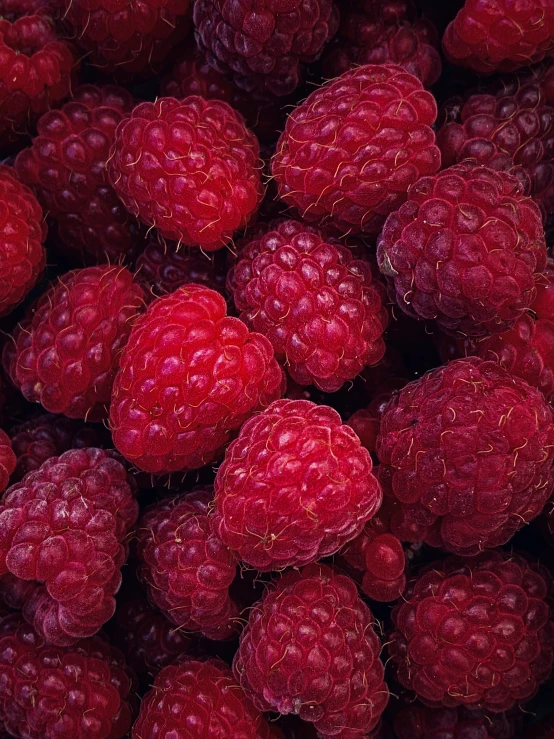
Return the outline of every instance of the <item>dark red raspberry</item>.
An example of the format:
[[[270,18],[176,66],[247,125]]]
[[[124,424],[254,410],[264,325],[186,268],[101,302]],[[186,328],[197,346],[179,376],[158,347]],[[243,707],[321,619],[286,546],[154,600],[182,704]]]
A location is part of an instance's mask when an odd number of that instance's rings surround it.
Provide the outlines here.
[[[29,739],[123,739],[131,727],[136,678],[126,665],[120,652],[99,638],[86,639],[69,648],[55,647],[46,644],[32,628],[15,615],[3,618],[0,623],[0,716],[11,736]]]
[[[392,376],[375,390],[371,401],[366,408],[362,408],[354,412],[346,422],[354,431],[360,439],[362,445],[372,454],[376,454],[376,443],[379,432],[382,415],[387,405],[396,392],[402,389],[407,383],[406,378],[399,378]]]
[[[431,177],[424,177],[409,190],[407,202],[388,218],[377,245],[377,257],[380,269],[387,276],[391,294],[403,311],[416,318],[435,319],[443,330],[470,335],[504,332],[532,303],[536,294],[535,278],[546,266],[547,253],[539,208],[530,198],[524,197],[517,179],[511,175],[463,162]]]
[[[10,438],[4,431],[0,429],[0,493],[7,487],[10,477],[16,466],[16,456],[12,448],[12,444]]]
[[[432,127],[437,115],[436,102],[417,78],[396,65],[369,65],[347,72],[314,92],[289,115],[272,163],[272,172],[278,184],[280,197],[299,212],[303,219],[323,225],[332,225],[342,233],[359,232],[374,234],[379,232],[387,215],[398,208],[406,199],[407,190],[422,176],[434,174],[440,168],[440,154]]]
[[[46,226],[44,222],[42,209],[30,189],[18,181],[12,168],[0,164],[0,273],[3,277],[0,281],[0,316],[8,314],[24,298],[35,285],[45,266],[45,251],[42,245],[46,237]]]
[[[389,692],[383,679],[384,671],[379,655],[381,646],[373,627],[373,616],[360,597],[352,580],[323,565],[312,565],[300,571],[292,570],[285,574],[250,613],[249,621],[242,635],[233,668],[235,677],[260,710],[297,715],[302,719],[313,723],[323,736],[335,736],[347,738],[364,737],[376,726],[388,700]]]
[[[15,167],[20,179],[34,189],[41,204],[54,226],[54,237],[59,247],[75,261],[94,263],[118,260],[123,257],[129,262],[139,242],[138,225],[123,206],[108,181],[106,169],[110,148],[113,143],[117,126],[132,110],[133,100],[129,92],[114,86],[98,87],[87,85],[77,89],[69,102],[59,110],[46,113],[38,122],[38,135],[34,138],[30,147],[20,152],[16,160]]]
[[[528,0],[517,4],[509,0],[497,0],[493,3],[476,0],[466,0],[465,4],[447,28],[443,38],[443,49],[448,58],[456,64],[468,67],[480,73],[509,72],[540,61],[554,52],[554,7],[550,0]]]
[[[12,380],[28,401],[41,403],[46,410],[73,418],[99,420],[106,417],[114,379],[122,351],[129,337],[134,319],[138,316],[144,301],[144,292],[127,269],[117,266],[97,266],[69,272],[52,285],[31,308],[26,318],[15,330],[4,350],[4,365]]]
[[[110,419],[115,447],[141,470],[157,474],[198,468],[214,460],[217,453],[250,415],[265,408],[282,394],[284,381],[282,372],[274,357],[270,342],[263,336],[250,332],[239,319],[226,316],[225,299],[213,290],[193,284],[180,288],[172,294],[156,299],[136,323],[122,357],[113,390]]]
[[[234,232],[247,224],[261,201],[263,193],[259,168],[259,145],[254,135],[245,128],[242,117],[224,102],[192,96],[182,101],[171,98],[160,98],[154,103],[142,103],[133,109],[132,116],[119,125],[108,168],[111,183],[127,209],[148,225],[156,227],[162,236],[190,246],[198,246],[207,251],[217,250],[231,240]]]
[[[453,557],[431,564],[416,578],[412,580],[404,594],[404,603],[396,607],[392,614],[395,629],[390,638],[389,652],[397,670],[397,679],[430,706],[451,706],[466,705],[496,712],[504,711],[533,697],[539,686],[552,672],[554,625],[547,597],[552,585],[546,571],[537,572],[519,555],[493,551],[468,559]]]
[[[306,3],[299,0],[263,0],[255,7],[244,0],[196,0],[193,13],[197,40],[206,53],[209,64],[223,74],[232,74],[235,84],[248,92],[255,91],[279,97],[293,92],[302,81],[304,64],[315,60],[321,52],[326,42],[334,36],[338,27],[338,10],[332,0],[312,0]]]
[[[503,713],[488,713],[479,709],[472,709],[465,706],[461,706],[454,708],[430,708],[415,702],[401,707],[394,719],[394,739],[517,739],[515,722]]]
[[[23,580],[43,583],[42,587],[36,588],[24,605],[24,615],[51,644],[72,645],[79,638],[94,635],[115,611],[115,595],[121,583],[120,569],[126,558],[125,538],[138,517],[138,506],[133,497],[132,481],[122,464],[101,449],[69,450],[59,457],[52,457],[36,471],[26,475],[21,482],[10,487],[4,496],[0,508],[0,573],[10,573]]]
[[[469,555],[507,542],[516,531],[539,514],[550,496],[554,482],[552,470],[554,427],[553,412],[540,392],[495,363],[472,357],[453,361],[406,386],[390,403],[383,414],[377,448],[380,461],[379,474],[385,493],[393,496],[401,505],[392,522],[392,532],[403,540],[422,540],[455,553]],[[420,531],[415,539],[408,531],[415,522]]]

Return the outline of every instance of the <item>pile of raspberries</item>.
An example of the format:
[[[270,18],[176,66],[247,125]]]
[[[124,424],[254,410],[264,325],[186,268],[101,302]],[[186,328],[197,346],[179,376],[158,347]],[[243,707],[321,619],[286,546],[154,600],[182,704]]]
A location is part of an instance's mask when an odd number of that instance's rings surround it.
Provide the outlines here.
[[[554,0],[0,0],[0,739],[554,739],[554,178]]]

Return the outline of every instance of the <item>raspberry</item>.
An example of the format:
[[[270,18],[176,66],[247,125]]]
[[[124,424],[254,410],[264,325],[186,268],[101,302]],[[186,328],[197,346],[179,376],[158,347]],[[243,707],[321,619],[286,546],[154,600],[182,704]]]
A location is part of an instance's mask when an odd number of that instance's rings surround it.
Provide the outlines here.
[[[218,451],[250,415],[265,408],[283,393],[283,376],[268,340],[259,334],[249,332],[239,319],[226,316],[225,299],[214,291],[199,285],[186,285],[169,295],[156,299],[135,325],[122,357],[113,390],[110,419],[115,447],[140,469],[155,474],[198,468],[213,461]]]
[[[407,202],[388,218],[377,245],[378,264],[388,281],[391,294],[402,310],[413,317],[436,320],[443,330],[471,335],[504,332],[531,305],[536,293],[535,278],[545,267],[547,254],[540,212],[536,204],[523,195],[515,176],[463,162],[432,177],[424,177],[409,190]]]
[[[337,391],[346,381],[353,379],[367,365],[377,364],[384,356],[385,346],[382,335],[389,319],[384,305],[385,294],[380,283],[372,276],[370,264],[352,256],[348,248],[328,242],[318,231],[293,220],[274,222],[260,229],[253,239],[244,243],[228,276],[227,284],[242,319],[249,328],[269,337],[277,359],[285,363],[291,378],[303,386],[313,384],[327,392]]]
[[[142,288],[133,281],[133,275],[123,267],[97,266],[69,272],[52,285],[33,306],[25,319],[15,330],[4,350],[4,365],[12,380],[28,401],[41,403],[46,410],[76,418],[99,420],[106,417],[114,378],[122,351],[131,331],[132,323],[141,309],[144,298]]]
[[[511,72],[517,69],[540,61],[554,52],[554,8],[549,0],[527,0],[522,3],[514,3],[509,0],[497,0],[493,3],[476,0],[466,0],[465,4],[447,28],[443,38],[443,50],[450,61],[484,74],[496,72]]]
[[[132,721],[132,705],[136,679],[125,663],[120,652],[98,638],[82,640],[71,648],[53,647],[45,644],[32,628],[13,615],[0,620],[0,716],[11,735],[28,739],[122,739],[130,728]]]
[[[455,707],[462,704],[499,713],[531,698],[552,670],[554,625],[546,599],[551,585],[551,580],[545,581],[546,574],[536,571],[520,556],[493,550],[468,559],[453,557],[430,565],[410,583],[404,594],[404,603],[393,610],[392,616],[395,629],[390,638],[389,653],[397,668],[397,678],[402,685],[416,692],[419,698],[431,706]]]
[[[44,584],[32,592],[24,606],[24,615],[49,642],[62,646],[73,644],[79,638],[94,635],[116,610],[114,596],[121,582],[120,569],[126,559],[125,536],[138,517],[138,506],[133,497],[132,479],[128,478],[124,466],[102,449],[69,450],[59,457],[53,457],[7,490],[0,506],[0,574],[9,573],[21,579]]]
[[[10,439],[4,431],[0,429],[0,493],[4,490],[8,484],[10,476],[14,470],[16,465],[16,457],[14,453]]]
[[[35,285],[45,266],[45,251],[42,245],[46,237],[46,227],[43,221],[42,209],[30,189],[16,179],[14,169],[0,164],[0,273],[2,277],[0,284],[0,316],[8,314],[24,298]]]
[[[90,263],[116,261],[121,258],[130,258],[139,238],[137,224],[125,209],[109,184],[106,169],[110,148],[114,141],[117,126],[130,112],[133,106],[132,96],[126,91],[113,86],[99,87],[86,85],[77,89],[71,100],[59,110],[46,113],[38,122],[38,133],[30,147],[20,152],[14,165],[21,180],[34,189],[41,204],[54,226],[55,240],[63,252],[82,263],[83,258]]]
[[[245,128],[242,117],[225,103],[192,96],[181,102],[173,98],[160,98],[154,103],[143,103],[135,107],[129,119],[122,121],[118,127],[108,170],[111,183],[127,209],[148,225],[156,227],[162,236],[190,246],[198,246],[207,251],[217,250],[231,240],[234,232],[247,224],[262,199],[263,191],[258,165],[259,147],[255,136]]]
[[[419,539],[459,554],[473,555],[485,547],[493,547],[507,542],[516,531],[539,514],[550,496],[554,482],[552,471],[554,428],[553,412],[540,392],[495,363],[472,357],[453,361],[406,386],[390,403],[383,414],[377,451],[381,464],[378,471],[385,492],[400,502],[400,511],[393,518],[392,533],[402,539],[413,540],[405,531],[412,521],[420,526]]]
[[[222,74],[231,74],[236,86],[249,92],[256,91],[267,95],[280,97],[292,93],[302,81],[304,65],[318,57],[327,41],[333,37],[338,27],[338,10],[332,0],[314,0],[306,4],[300,0],[263,0],[255,7],[244,0],[197,0],[194,5],[193,15],[197,41],[206,54],[208,63]]]
[[[287,205],[294,206],[303,219],[323,225],[332,225],[342,233],[359,232],[378,234],[387,215],[398,208],[406,199],[407,190],[422,176],[435,173],[440,168],[440,154],[432,127],[437,115],[436,102],[417,78],[395,65],[368,65],[347,72],[314,92],[289,116],[272,162],[272,172],[277,182],[280,196]]]
[[[351,427],[359,438],[363,446],[372,454],[376,454],[376,445],[380,427],[381,419],[387,405],[396,392],[400,390],[407,384],[407,380],[403,378],[391,377],[375,390],[373,397],[371,401],[366,408],[362,408],[356,411],[350,417],[346,423]]]
[[[376,726],[388,700],[388,691],[383,679],[384,671],[379,655],[381,646],[373,627],[373,615],[359,597],[354,583],[348,578],[323,565],[312,565],[300,571],[288,571],[250,613],[249,621],[242,635],[233,666],[235,677],[260,710],[270,710],[283,714],[292,713],[313,724],[324,737],[363,737]]]
[[[472,709],[465,706],[461,706],[454,708],[431,708],[418,704],[410,704],[402,707],[394,719],[394,729],[396,739],[488,739],[516,739],[516,728],[513,722],[504,714],[490,714],[478,709]]]

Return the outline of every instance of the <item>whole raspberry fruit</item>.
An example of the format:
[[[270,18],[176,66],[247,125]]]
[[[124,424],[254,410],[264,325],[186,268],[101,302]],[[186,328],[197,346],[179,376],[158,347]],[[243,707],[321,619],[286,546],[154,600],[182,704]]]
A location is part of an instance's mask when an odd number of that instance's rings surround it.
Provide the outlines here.
[[[229,441],[231,433],[239,428],[250,415],[265,408],[282,394],[284,381],[282,372],[274,357],[271,345],[265,337],[249,331],[239,319],[227,316],[225,299],[213,290],[193,284],[180,288],[172,294],[156,299],[136,323],[122,356],[112,395],[110,420],[115,447],[141,470],[157,474],[198,468],[214,460],[219,449]]]
[[[260,710],[296,714],[302,719],[313,723],[323,736],[362,737],[375,728],[388,701],[388,690],[383,678],[384,670],[379,656],[381,645],[373,627],[373,616],[360,597],[352,580],[323,565],[312,565],[300,571],[288,571],[251,611],[248,624],[243,632],[233,666],[235,677]]]
[[[38,134],[30,146],[19,153],[15,165],[18,175],[23,182],[32,187],[54,227],[54,237],[59,247],[75,261],[94,263],[110,261],[115,262],[122,258],[130,260],[139,240],[138,227],[109,184],[106,171],[110,148],[114,141],[117,125],[132,111],[133,99],[127,91],[114,86],[98,87],[86,85],[76,90],[71,100],[59,110],[47,112],[37,123]]]
[[[304,565],[337,552],[343,544],[357,536],[365,524],[378,510],[382,500],[381,490],[373,474],[370,455],[350,428],[342,424],[339,414],[331,408],[300,400],[279,400],[244,424],[237,439],[231,443],[216,476],[215,487],[215,510],[220,538],[245,562],[260,571]]]
[[[401,509],[393,519],[392,533],[406,539],[405,528],[413,521],[420,526],[420,539],[458,554],[474,555],[485,547],[493,547],[507,542],[516,531],[539,514],[550,496],[554,482],[552,470],[554,427],[554,414],[540,392],[495,363],[472,357],[453,361],[406,386],[390,403],[383,414],[377,448],[380,461],[379,476],[385,491],[401,503]]]
[[[182,101],[171,98],[160,98],[154,103],[141,103],[118,127],[108,168],[111,183],[127,209],[148,225],[156,227],[162,236],[190,246],[198,246],[207,251],[217,250],[230,241],[235,231],[246,226],[262,199],[263,191],[258,165],[259,145],[254,135],[246,129],[240,115],[224,102],[192,96]]]
[[[420,80],[397,66],[385,64],[364,66],[345,73],[314,92],[290,114],[272,162],[272,173],[277,182],[280,197],[289,205],[294,206],[303,219],[323,225],[332,225],[342,233],[357,232],[378,234],[387,215],[398,208],[406,199],[407,190],[422,176],[434,174],[440,168],[440,152],[435,143],[435,135],[431,127],[438,115],[434,97],[424,90]]]
[[[552,669],[554,625],[547,599],[551,581],[534,569],[520,556],[493,550],[468,559],[453,557],[434,563],[410,583],[404,594],[404,603],[393,610],[392,616],[395,629],[390,638],[389,652],[397,670],[397,678],[402,685],[416,692],[419,698],[429,705],[450,707],[466,705],[498,712],[504,711],[533,697],[539,686],[550,674]]]
[[[144,292],[127,269],[117,266],[97,266],[69,272],[52,285],[31,308],[26,318],[15,330],[4,350],[4,365],[12,381],[28,401],[41,403],[46,410],[73,418],[100,420],[106,417],[114,379],[122,351],[129,337],[134,319],[138,316],[144,301]]]
[[[278,97],[292,93],[302,81],[304,64],[313,61],[318,57],[326,42],[334,36],[338,27],[338,10],[332,0],[315,0],[306,4],[300,0],[263,0],[255,7],[243,0],[197,0],[194,5],[193,15],[198,43],[205,51],[209,64],[222,74],[232,74],[235,84],[248,92],[255,91]]]
[[[42,209],[30,189],[16,179],[14,169],[0,164],[0,273],[2,277],[0,284],[0,316],[8,314],[24,298],[35,285],[45,266],[45,252],[43,245],[46,235],[46,226],[44,222]]]
[[[4,431],[0,429],[0,493],[5,489],[8,484],[10,476],[13,472],[16,466],[16,456],[12,448],[12,444],[10,438]]]
[[[377,245],[378,264],[388,281],[391,295],[403,311],[416,318],[435,319],[445,331],[474,335],[504,332],[531,304],[536,294],[535,281],[546,265],[547,254],[540,211],[532,200],[523,196],[518,181],[512,175],[463,162],[431,177],[424,177],[409,190],[407,202],[388,218]]]
[[[69,450],[59,457],[52,457],[36,471],[28,473],[21,482],[9,487],[0,504],[0,574],[10,573],[23,580],[43,583],[43,587],[36,588],[24,606],[24,615],[49,642],[58,645],[71,645],[79,638],[94,635],[115,611],[115,595],[121,583],[120,569],[126,558],[125,538],[138,516],[138,506],[133,497],[132,481],[122,464],[101,449]]]
[[[447,28],[443,38],[443,49],[447,57],[456,64],[467,67],[483,74],[489,74],[495,72],[509,72],[540,61],[554,52],[554,7],[549,0],[527,0],[521,3],[514,3],[509,0],[497,0],[493,3],[476,0],[466,0],[465,4]]]
[[[517,739],[515,722],[507,715],[503,713],[489,713],[479,709],[474,709],[463,706],[452,708],[431,708],[418,703],[412,703],[401,707],[400,711],[394,716],[394,739],[488,739]]]

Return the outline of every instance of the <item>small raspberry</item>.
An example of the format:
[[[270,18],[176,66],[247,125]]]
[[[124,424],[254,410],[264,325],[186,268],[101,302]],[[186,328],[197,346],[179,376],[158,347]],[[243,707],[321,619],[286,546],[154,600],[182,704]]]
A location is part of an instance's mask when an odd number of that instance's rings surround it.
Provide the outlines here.
[[[207,251],[217,250],[231,240],[234,232],[247,224],[261,201],[263,192],[258,164],[259,146],[255,136],[245,128],[242,117],[224,102],[192,96],[181,102],[173,98],[160,98],[154,103],[142,103],[135,107],[130,117],[118,126],[108,170],[112,185],[128,210],[148,225],[156,227],[162,236],[190,246],[198,246]]]
[[[463,706],[452,708],[431,708],[417,703],[413,703],[402,707],[394,718],[394,735],[396,739],[517,739],[515,722],[503,713],[488,713],[479,709],[474,709]]]
[[[16,456],[12,448],[12,444],[10,438],[4,431],[0,429],[0,493],[4,491],[8,484],[10,477],[16,466]]]
[[[282,372],[274,357],[271,345],[265,337],[249,331],[239,319],[226,316],[225,299],[213,290],[197,285],[186,285],[169,295],[156,299],[134,326],[122,357],[113,390],[110,419],[115,447],[141,470],[157,474],[198,468],[214,460],[218,450],[228,442],[232,431],[237,430],[250,415],[265,408],[282,394],[284,381]]]
[[[12,380],[28,401],[41,403],[46,410],[76,418],[99,420],[106,417],[114,379],[121,353],[131,331],[132,324],[142,308],[144,297],[143,289],[134,282],[132,274],[126,268],[115,266],[97,266],[69,272],[52,285],[32,307],[26,318],[15,330],[4,350],[4,365]]]
[[[514,554],[492,551],[468,559],[453,557],[431,564],[416,578],[412,580],[404,594],[404,603],[393,610],[392,616],[395,629],[390,638],[389,654],[397,669],[397,678],[402,685],[412,690],[428,705],[453,707],[463,705],[499,712],[504,711],[533,697],[539,686],[550,674],[552,670],[554,626],[547,598],[551,585],[550,577],[533,569],[523,558]]]
[[[422,176],[434,174],[440,168],[440,154],[432,127],[437,115],[436,102],[417,78],[396,65],[369,65],[347,72],[314,92],[289,116],[272,162],[272,173],[277,182],[280,196],[287,205],[294,206],[303,219],[323,225],[332,225],[342,233],[357,232],[376,234],[380,231],[387,215],[398,208],[406,199],[407,190]]]
[[[424,177],[409,190],[407,202],[388,218],[377,245],[378,265],[388,280],[391,296],[409,316],[435,320],[446,331],[474,335],[504,332],[531,305],[536,294],[535,280],[546,264],[547,255],[541,216],[537,205],[522,194],[518,181],[512,175],[464,162],[430,177]]]
[[[300,571],[292,570],[285,574],[250,613],[248,624],[243,632],[233,666],[235,677],[260,710],[297,715],[302,719],[313,723],[323,736],[364,737],[376,726],[388,700],[388,690],[384,680],[384,668],[379,656],[381,645],[373,627],[373,616],[360,597],[352,580],[323,565],[312,565]]]

